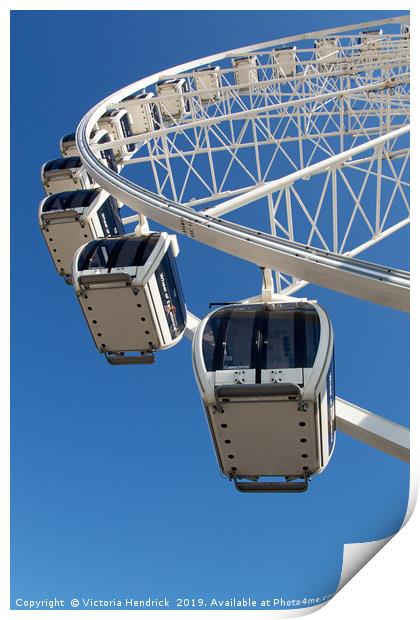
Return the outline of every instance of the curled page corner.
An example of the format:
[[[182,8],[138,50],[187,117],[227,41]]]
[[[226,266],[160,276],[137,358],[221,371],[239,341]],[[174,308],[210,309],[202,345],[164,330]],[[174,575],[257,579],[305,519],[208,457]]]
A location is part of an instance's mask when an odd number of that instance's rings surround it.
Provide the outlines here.
[[[400,529],[395,532],[388,537],[379,540],[359,543],[350,543],[344,544],[343,555],[342,569],[339,583],[335,593],[336,594],[393,538],[393,537],[401,531],[412,516],[418,495],[418,480],[411,475],[410,484],[410,488],[406,514]]]
[[[344,544],[342,568],[340,580],[336,592],[337,594],[382,548],[393,538],[394,534],[386,538],[374,541],[358,543],[352,543]]]
[[[414,469],[410,469],[410,488],[407,509],[405,517],[401,527],[401,529],[405,527],[412,515],[418,498],[419,486],[419,476],[415,474],[417,474],[417,469],[412,468]]]

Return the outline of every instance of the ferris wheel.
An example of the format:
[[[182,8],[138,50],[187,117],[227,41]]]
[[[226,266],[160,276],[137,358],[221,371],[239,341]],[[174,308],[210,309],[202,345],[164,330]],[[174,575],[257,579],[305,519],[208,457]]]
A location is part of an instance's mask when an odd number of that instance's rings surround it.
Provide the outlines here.
[[[58,273],[73,285],[96,346],[111,364],[153,363],[155,352],[174,346],[186,333],[193,341],[193,364],[221,471],[242,491],[304,491],[310,476],[322,471],[334,451],[335,427],[402,460],[409,461],[409,430],[335,397],[333,328],[322,306],[295,294],[310,283],[405,312],[409,312],[409,274],[402,270],[354,258],[409,224],[409,22],[406,16],[287,37],[209,56],[148,76],[108,96],[85,115],[75,132],[61,138],[61,157],[42,166],[42,181],[47,194],[39,208],[39,222]],[[149,219],[179,234],[254,264],[262,270],[261,290],[251,297],[216,309],[201,321],[187,310],[175,261],[180,248],[176,235],[150,230]],[[239,222],[250,206],[253,210],[252,227]]]

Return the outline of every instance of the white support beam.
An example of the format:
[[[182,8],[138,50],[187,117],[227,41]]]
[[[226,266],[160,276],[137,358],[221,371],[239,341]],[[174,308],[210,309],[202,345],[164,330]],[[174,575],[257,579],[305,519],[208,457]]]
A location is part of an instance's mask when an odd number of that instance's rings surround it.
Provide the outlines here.
[[[230,150],[237,150],[255,148],[255,142],[243,142],[241,143],[233,143],[223,146],[214,146],[198,147],[188,150],[170,152],[166,154],[162,152],[155,154],[142,155],[138,157],[133,157],[124,160],[124,166],[151,163],[166,159],[180,158],[181,154],[186,157],[191,157],[195,155],[208,155]],[[299,142],[300,136],[275,136],[272,133],[270,138],[258,141],[259,148],[271,145],[287,144],[292,143]],[[375,136],[380,134],[381,126],[374,126],[365,129],[363,132],[359,131],[354,132],[350,131],[345,135],[353,138],[360,137]],[[321,138],[330,139],[340,137],[340,131],[330,132],[308,134],[304,134],[304,138],[315,142]],[[384,151],[384,159],[388,155],[395,159],[404,155],[404,149],[399,149],[397,153]],[[405,126],[405,124],[393,125],[394,130]],[[370,158],[363,158],[360,163]],[[344,162],[344,166],[349,165],[349,163]],[[386,178],[383,174],[381,178]],[[241,192],[246,190],[241,188]]]
[[[187,315],[186,331],[185,333],[187,337],[191,340],[192,340],[196,329],[200,321],[200,319],[190,312],[188,310]]]
[[[362,442],[372,447],[408,463],[410,459],[410,434],[409,429],[350,403],[337,397],[336,402],[337,429]]]
[[[406,126],[352,148],[343,152],[332,156],[298,171],[275,180],[266,183],[238,197],[226,201],[215,207],[205,210],[205,213],[214,217],[218,217],[257,200],[271,193],[294,183],[299,180],[321,171],[326,171],[345,162],[366,151],[374,149],[391,140],[394,140],[410,132],[410,125]]]
[[[122,221],[124,225],[128,225],[134,223],[138,223],[139,221],[139,214],[135,214],[137,215],[128,216],[124,218],[122,218]]]

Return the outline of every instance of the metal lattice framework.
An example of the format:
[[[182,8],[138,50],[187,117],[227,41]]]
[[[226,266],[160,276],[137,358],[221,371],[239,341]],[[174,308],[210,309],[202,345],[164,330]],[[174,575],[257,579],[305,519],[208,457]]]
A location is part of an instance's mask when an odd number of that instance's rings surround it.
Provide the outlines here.
[[[264,267],[263,294],[290,294],[310,282],[402,310],[409,309],[409,275],[404,271],[372,264],[353,258],[409,223],[409,24],[406,16],[290,37],[210,56],[145,78],[109,96],[86,115],[78,127],[76,140],[84,165],[98,184],[136,213],[125,218],[126,225],[148,217],[191,238]],[[125,97],[156,90],[152,100],[155,114],[153,128],[112,143],[114,147],[136,143],[134,152],[123,158],[119,175],[105,168],[94,153],[101,147],[89,144],[91,132],[104,111],[125,106]],[[408,458],[407,446],[392,450],[383,438],[390,431],[389,422],[375,416],[375,433],[355,435],[402,458]],[[259,226],[250,229],[221,216],[252,205]],[[159,91],[158,83],[172,79],[184,80],[183,95]],[[348,404],[343,429],[349,429]],[[194,329],[195,317],[189,316],[190,331]],[[371,436],[383,437],[376,445]],[[269,271],[274,270],[274,286]]]

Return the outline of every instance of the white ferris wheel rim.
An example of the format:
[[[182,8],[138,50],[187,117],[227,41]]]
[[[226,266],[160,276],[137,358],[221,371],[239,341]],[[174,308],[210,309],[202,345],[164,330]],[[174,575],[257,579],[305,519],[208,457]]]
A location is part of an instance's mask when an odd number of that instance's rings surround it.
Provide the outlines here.
[[[168,79],[202,66],[243,54],[260,51],[269,47],[300,41],[387,24],[402,24],[408,21],[408,15],[327,29],[248,46],[208,56],[170,68],[139,80],[111,94],[94,106],[81,120],[76,133],[76,142],[83,164],[89,173],[100,186],[134,211],[152,219],[173,230],[268,269],[282,270],[300,279],[295,290],[309,282],[404,311],[409,310],[409,277],[407,272],[372,264],[352,258],[360,251],[371,245],[369,241],[352,252],[344,253],[319,250],[296,242],[277,238],[222,220],[218,216],[307,175],[340,163],[360,154],[382,148],[383,144],[409,133],[409,124],[398,128],[346,151],[342,152],[295,173],[251,190],[244,195],[232,198],[218,207],[199,212],[137,185],[106,168],[95,155],[95,150],[89,143],[89,137],[98,119],[111,107],[121,103],[123,99],[164,79]],[[384,237],[409,223],[408,216],[384,232]],[[360,87],[361,91],[383,89],[385,84],[377,82]],[[162,135],[175,129],[171,128],[154,131],[150,134]],[[128,138],[114,142],[115,147],[130,142]],[[286,105],[296,105],[295,101]]]

